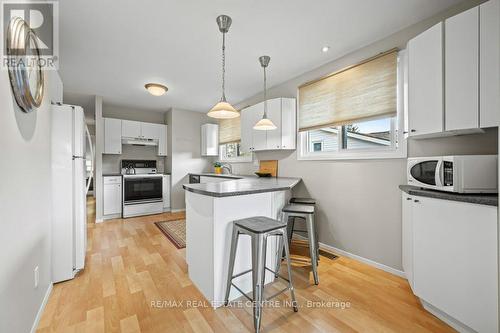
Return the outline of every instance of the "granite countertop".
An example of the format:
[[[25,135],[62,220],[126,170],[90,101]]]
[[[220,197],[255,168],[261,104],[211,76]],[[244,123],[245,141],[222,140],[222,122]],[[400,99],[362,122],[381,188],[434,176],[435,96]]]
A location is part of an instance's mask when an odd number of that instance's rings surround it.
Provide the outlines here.
[[[454,201],[485,205],[494,206],[498,206],[498,194],[466,194],[447,192],[425,189],[416,186],[406,185],[399,185],[399,188],[403,191],[411,195],[440,199]]]
[[[188,184],[184,184],[183,188],[187,191],[199,194],[216,197],[224,197],[279,191],[290,190],[302,180],[299,178],[277,177],[260,178],[256,176],[230,175],[220,175],[199,173],[201,174],[194,174],[192,175],[208,176],[212,176],[224,178],[233,178],[222,182]]]

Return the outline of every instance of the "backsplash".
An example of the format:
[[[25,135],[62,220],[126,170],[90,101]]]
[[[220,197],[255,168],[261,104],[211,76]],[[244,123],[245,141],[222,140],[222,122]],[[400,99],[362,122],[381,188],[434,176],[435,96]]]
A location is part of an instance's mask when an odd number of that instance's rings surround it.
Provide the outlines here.
[[[120,173],[120,163],[122,159],[157,160],[157,171],[162,174],[165,170],[165,158],[157,156],[157,147],[150,147],[126,145],[122,145],[122,155],[116,155],[104,154],[102,160],[102,166],[103,174],[112,173]]]

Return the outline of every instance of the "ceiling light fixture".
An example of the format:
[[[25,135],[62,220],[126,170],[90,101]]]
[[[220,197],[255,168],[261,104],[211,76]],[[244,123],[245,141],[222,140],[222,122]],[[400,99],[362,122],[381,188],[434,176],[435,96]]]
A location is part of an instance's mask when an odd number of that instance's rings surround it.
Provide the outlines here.
[[[254,126],[253,129],[258,130],[273,130],[277,128],[272,121],[268,118],[267,113],[267,89],[266,68],[270,61],[270,57],[268,56],[261,56],[260,58],[259,56],[259,61],[262,67],[263,67],[264,79],[264,113],[262,119],[257,122]]]
[[[154,83],[149,83],[145,85],[145,87],[150,94],[154,96],[161,96],[165,94],[168,90],[169,89],[165,86],[160,84]]]
[[[329,51],[330,47],[328,46],[323,46],[322,48],[322,52],[325,53]]]
[[[228,31],[230,26],[231,26],[232,20],[229,16],[223,15],[219,15],[216,20],[219,30],[223,34],[222,45],[222,95],[221,100],[206,114],[210,117],[221,119],[226,119],[239,117],[239,112],[230,104],[226,101],[225,90],[225,35]]]

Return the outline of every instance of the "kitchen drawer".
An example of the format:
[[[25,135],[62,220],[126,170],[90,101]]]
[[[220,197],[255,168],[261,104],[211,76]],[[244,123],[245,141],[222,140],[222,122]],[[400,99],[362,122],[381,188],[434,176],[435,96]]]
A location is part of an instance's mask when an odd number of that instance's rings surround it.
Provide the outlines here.
[[[121,184],[122,180],[122,177],[120,176],[103,176],[104,180],[103,181],[104,185],[109,184]]]

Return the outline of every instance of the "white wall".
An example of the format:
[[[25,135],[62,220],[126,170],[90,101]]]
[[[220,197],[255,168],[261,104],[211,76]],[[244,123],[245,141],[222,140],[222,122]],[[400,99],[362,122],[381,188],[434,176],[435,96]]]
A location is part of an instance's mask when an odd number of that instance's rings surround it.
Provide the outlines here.
[[[279,159],[279,175],[300,177],[304,180],[295,191],[295,195],[312,197],[318,200],[317,220],[320,241],[340,249],[397,269],[402,270],[401,255],[401,203],[398,185],[406,183],[405,169],[406,159],[373,160],[315,161],[298,161],[295,152],[264,152],[256,154],[257,159]],[[447,12],[405,29],[373,44],[361,48],[342,57],[272,88],[268,92],[268,97],[296,97],[297,87],[304,83],[359,62],[372,56],[395,47],[404,48],[407,41],[445,17],[449,16],[479,3],[481,1],[469,1]],[[486,134],[414,141],[409,141],[409,156],[418,156],[448,154],[495,154],[497,150],[497,129],[490,129]],[[245,164],[235,164],[234,173],[252,173],[256,168],[255,162]],[[262,97],[260,94],[236,104],[238,109],[261,101]],[[268,73],[272,76],[272,65]]]
[[[51,156],[50,142],[51,132],[51,116],[50,99],[62,101],[62,84],[56,72],[48,72],[46,78],[45,93],[43,103],[37,111],[27,114],[20,110],[13,98],[7,71],[0,70],[0,157],[0,173],[3,177],[0,187],[0,282],[0,332],[27,332],[31,329],[51,282]],[[38,287],[34,288],[34,267],[39,266],[40,279]]]
[[[168,110],[166,118],[170,120],[169,125],[169,146],[170,158],[167,162],[167,170],[170,167],[172,184],[171,201],[171,205],[173,210],[185,209],[185,199],[184,192],[182,185],[188,182],[188,173],[193,172],[206,172],[211,170],[214,158],[201,156],[201,125],[207,123],[216,123],[214,119],[210,118],[203,113],[177,109]]]

